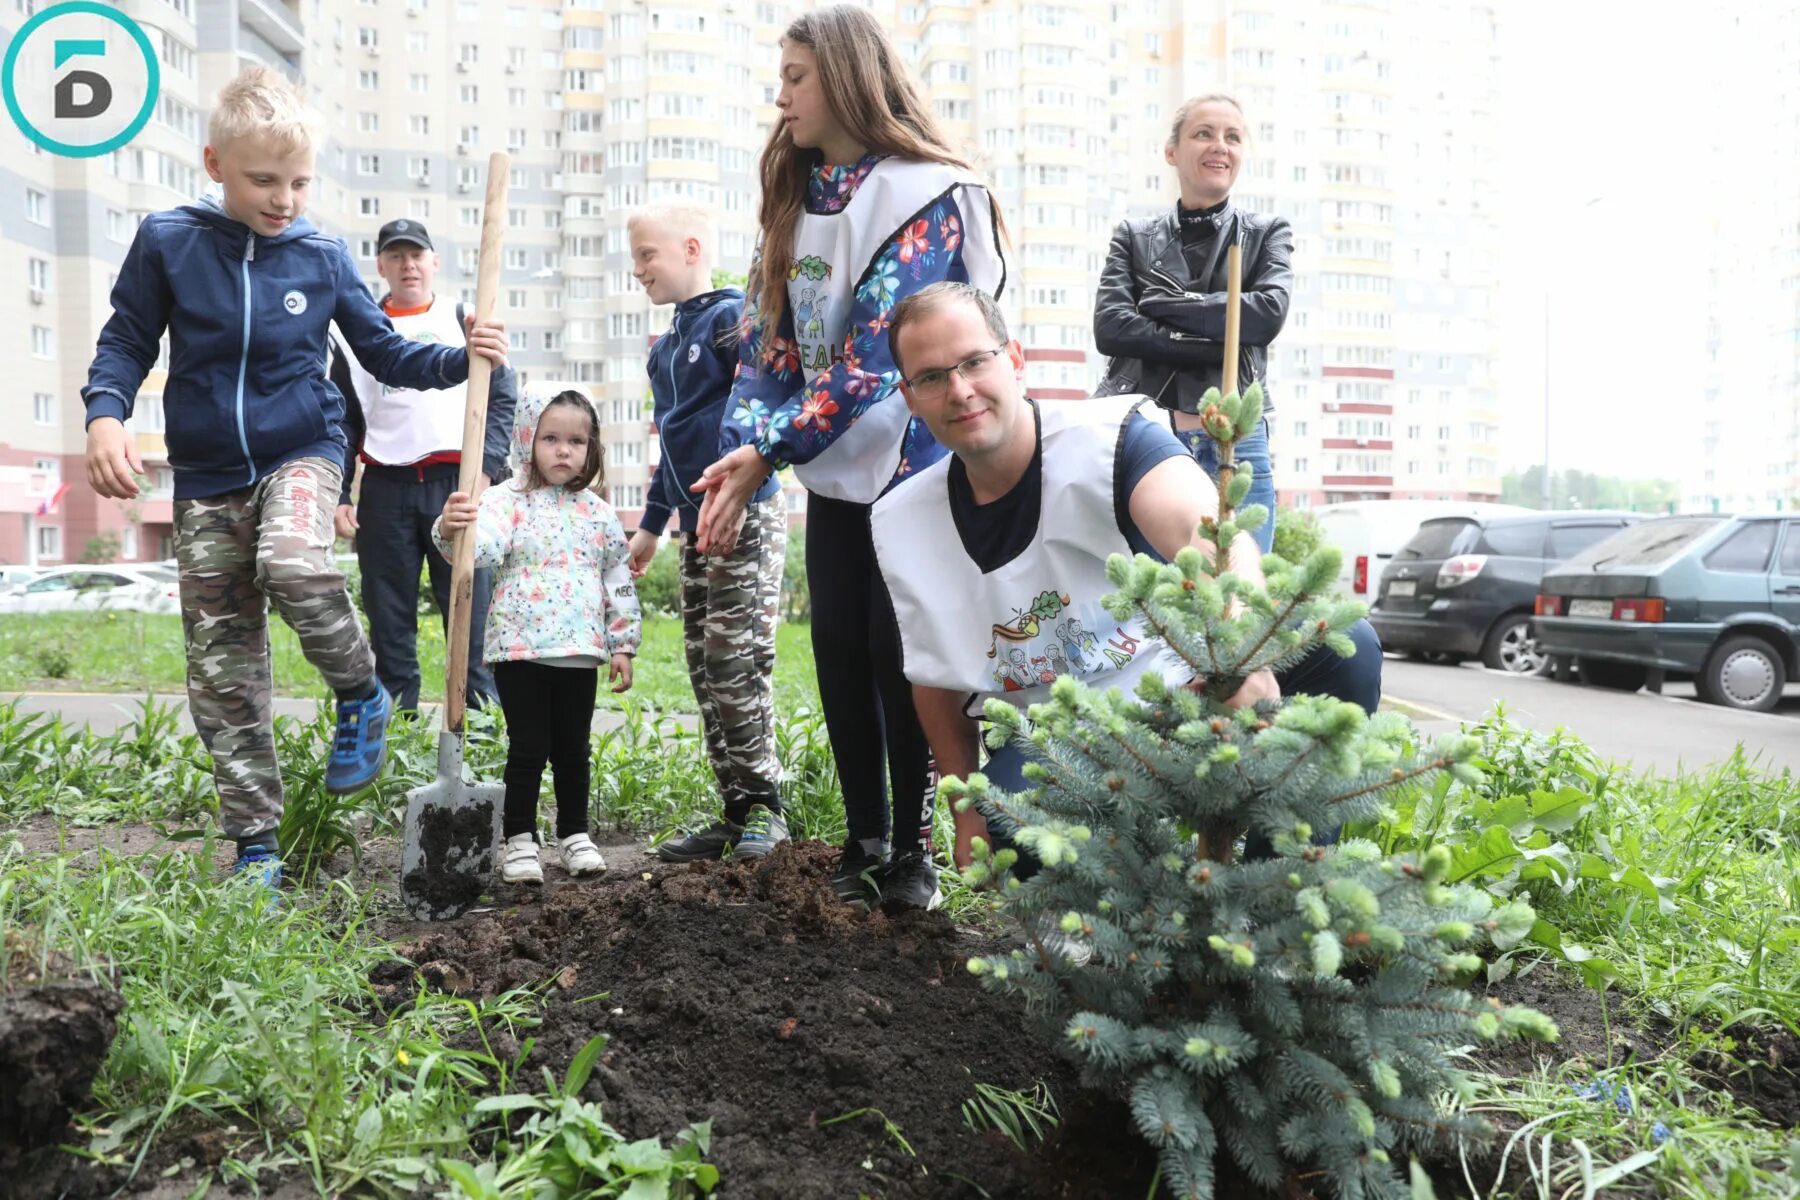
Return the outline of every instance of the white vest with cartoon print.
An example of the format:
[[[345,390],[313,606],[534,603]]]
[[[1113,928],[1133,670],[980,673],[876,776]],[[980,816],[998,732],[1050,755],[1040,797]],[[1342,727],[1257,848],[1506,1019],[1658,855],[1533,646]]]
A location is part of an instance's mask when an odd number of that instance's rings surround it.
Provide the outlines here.
[[[1114,477],[1125,424],[1146,397],[1129,396],[1075,401],[1039,401],[1042,468],[1041,508],[1032,542],[1017,558],[985,574],[965,551],[949,505],[948,457],[881,499],[871,511],[875,552],[897,615],[906,677],[915,684],[974,694],[967,711],[978,716],[987,697],[1001,698],[1022,709],[1045,699],[1055,678],[1068,674],[1097,689],[1116,686],[1129,692],[1143,673],[1156,669],[1173,684],[1191,680],[1194,671],[1161,641],[1147,635],[1139,618],[1120,622],[1099,601],[1116,589],[1104,571],[1109,555],[1127,550],[1114,507]]]
[[[885,287],[887,281],[867,278],[868,271],[903,225],[918,218],[945,194],[955,191],[962,218],[961,257],[969,282],[995,295],[1006,277],[989,199],[979,180],[963,171],[943,164],[887,158],[872,167],[844,208],[836,213],[803,213],[798,223],[789,271],[788,297],[805,386],[843,357],[848,318],[860,289]],[[811,492],[856,503],[872,503],[892,480],[899,468],[909,413],[893,376],[873,385],[882,393],[850,426],[811,461],[793,466],[796,476]],[[802,412],[802,420],[843,418]],[[873,333],[885,340],[885,328]]]
[[[346,361],[367,425],[361,452],[373,461],[390,466],[408,465],[434,454],[461,449],[467,385],[427,390],[386,387],[362,367],[334,325],[331,331]],[[440,294],[425,312],[389,317],[395,330],[412,341],[435,344],[463,345],[466,339],[457,318],[458,300]]]

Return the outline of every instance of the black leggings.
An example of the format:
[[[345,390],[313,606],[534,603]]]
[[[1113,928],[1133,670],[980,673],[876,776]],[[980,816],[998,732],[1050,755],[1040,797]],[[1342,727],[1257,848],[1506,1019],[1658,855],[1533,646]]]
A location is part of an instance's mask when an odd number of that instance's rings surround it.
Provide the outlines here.
[[[902,672],[898,631],[892,606],[875,563],[868,506],[810,494],[807,502],[806,559],[812,606],[812,639],[820,698],[843,795],[851,840],[887,838],[890,826],[887,783],[891,783],[894,805],[892,840],[895,854],[929,847],[935,794],[928,745],[914,709],[911,689]]]
[[[508,754],[504,772],[505,796],[503,827],[505,837],[534,832],[543,771],[547,762],[552,766],[557,807],[557,839],[587,832],[591,750],[590,733],[598,680],[598,668],[549,666],[539,662],[522,660],[494,663],[493,676],[507,724]]]

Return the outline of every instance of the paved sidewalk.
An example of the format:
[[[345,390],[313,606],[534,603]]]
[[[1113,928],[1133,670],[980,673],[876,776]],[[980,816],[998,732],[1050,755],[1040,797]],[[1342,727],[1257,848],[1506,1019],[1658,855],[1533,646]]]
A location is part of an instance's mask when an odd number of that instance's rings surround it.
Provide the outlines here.
[[[109,734],[136,721],[144,699],[143,694],[46,691],[35,693],[0,693],[0,700],[17,701],[21,711],[58,713],[66,724],[80,724],[99,734]],[[279,697],[274,700],[275,714],[310,722],[321,702],[317,700]],[[182,732],[192,732],[192,725],[187,714],[186,695],[156,694],[151,697],[159,707],[179,708]],[[598,732],[624,724],[622,715],[616,710],[601,708],[596,710],[592,728]],[[670,714],[682,728],[698,728],[698,718],[693,713]],[[441,704],[427,703],[420,706],[427,720],[436,723]]]

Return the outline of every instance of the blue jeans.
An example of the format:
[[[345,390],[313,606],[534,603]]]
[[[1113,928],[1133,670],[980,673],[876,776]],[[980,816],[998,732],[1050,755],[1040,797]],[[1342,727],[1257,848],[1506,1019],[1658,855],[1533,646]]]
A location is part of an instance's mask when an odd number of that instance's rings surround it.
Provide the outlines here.
[[[1247,464],[1253,469],[1251,486],[1245,503],[1265,505],[1268,513],[1266,522],[1251,535],[1264,554],[1271,551],[1275,524],[1276,491],[1272,480],[1268,436],[1268,424],[1265,418],[1257,430],[1237,443],[1234,454],[1234,461]],[[1199,429],[1174,431],[1176,436],[1199,465],[1216,481],[1218,474],[1218,445],[1210,435]]]
[[[1294,666],[1276,675],[1284,696],[1300,694],[1322,695],[1353,703],[1372,716],[1379,705],[1381,693],[1382,652],[1377,634],[1367,620],[1358,620],[1347,632],[1357,649],[1354,657],[1344,658],[1328,647],[1320,646]],[[1029,792],[1035,787],[1022,773],[1031,756],[1015,743],[1009,743],[993,753],[981,770],[992,786],[1011,792]],[[1039,865],[1029,852],[1013,843],[1004,819],[989,822],[990,842],[996,848],[1011,847],[1021,855],[1013,873],[1024,880],[1037,872]],[[1261,833],[1252,833],[1246,840],[1245,860],[1272,858],[1274,849]],[[1335,840],[1335,830],[1314,839],[1322,843]]]

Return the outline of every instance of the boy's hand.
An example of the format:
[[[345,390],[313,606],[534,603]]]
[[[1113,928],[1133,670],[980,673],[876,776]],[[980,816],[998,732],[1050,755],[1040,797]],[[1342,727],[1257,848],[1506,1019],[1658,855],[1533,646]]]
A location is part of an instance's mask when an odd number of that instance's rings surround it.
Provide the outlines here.
[[[629,543],[629,571],[633,578],[642,577],[655,554],[660,540],[660,535],[640,528],[632,533]]]
[[[111,417],[98,417],[87,426],[86,469],[89,483],[100,496],[118,499],[134,499],[140,494],[135,476],[144,474],[144,468],[133,437],[118,419]]]
[[[447,536],[453,536],[475,522],[479,503],[466,492],[454,492],[447,498],[440,521],[442,531]]]
[[[465,324],[469,352],[487,358],[497,367],[504,368],[507,364],[508,343],[503,322],[493,318],[479,322],[473,314],[465,314]]]
[[[335,530],[338,537],[349,539],[353,539],[359,526],[355,513],[355,506],[348,504],[337,505],[334,518]]]
[[[633,679],[633,655],[619,653],[612,656],[610,664],[609,681],[613,683],[611,691],[615,693],[623,693],[631,688]]]

